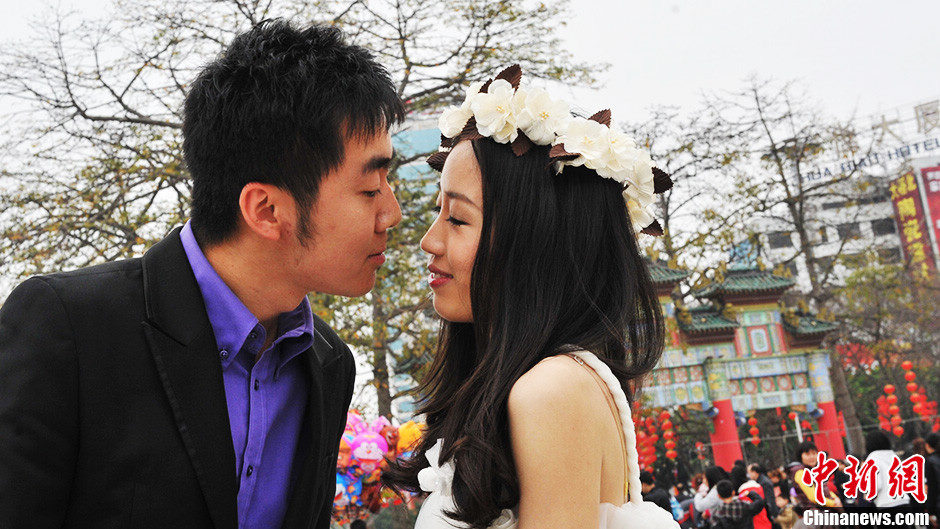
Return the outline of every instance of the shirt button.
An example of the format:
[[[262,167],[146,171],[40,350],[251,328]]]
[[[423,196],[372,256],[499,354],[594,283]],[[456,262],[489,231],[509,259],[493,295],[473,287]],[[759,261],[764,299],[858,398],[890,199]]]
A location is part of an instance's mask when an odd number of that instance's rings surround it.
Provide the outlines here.
[[[253,471],[253,466],[249,465],[247,468],[246,473],[246,477],[250,477],[252,475]]]
[[[229,355],[228,351],[224,349],[223,348],[220,352],[220,358],[223,360],[227,359]]]
[[[260,386],[260,383],[258,379],[255,379],[254,384],[254,390],[258,390]]]

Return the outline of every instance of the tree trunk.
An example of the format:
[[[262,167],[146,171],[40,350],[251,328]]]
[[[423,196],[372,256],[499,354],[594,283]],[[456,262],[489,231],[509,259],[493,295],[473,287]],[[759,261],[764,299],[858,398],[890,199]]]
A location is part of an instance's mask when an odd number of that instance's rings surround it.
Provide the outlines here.
[[[392,419],[391,398],[387,357],[387,327],[383,307],[377,293],[372,293],[373,319],[372,329],[373,333],[372,356],[373,378],[373,384],[376,388],[377,398],[378,414],[387,418]]]
[[[830,349],[830,376],[835,397],[836,409],[842,412],[849,446],[847,452],[858,454],[864,453],[864,440],[861,425],[855,409],[854,402],[848,389],[843,367],[840,357],[835,353],[834,349]]]

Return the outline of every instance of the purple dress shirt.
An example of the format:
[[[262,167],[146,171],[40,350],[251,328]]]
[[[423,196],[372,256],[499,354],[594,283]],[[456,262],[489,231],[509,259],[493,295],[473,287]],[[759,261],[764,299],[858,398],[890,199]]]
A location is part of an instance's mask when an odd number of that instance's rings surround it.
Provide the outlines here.
[[[304,370],[304,358],[299,356],[313,344],[314,327],[312,312],[306,297],[295,310],[278,315],[278,337],[266,351],[260,351],[265,341],[265,329],[224,282],[203,254],[187,221],[180,234],[185,252],[203,297],[207,313],[218,347],[236,462],[235,470],[238,479],[237,512],[239,529],[276,528],[281,526],[288,504],[291,470],[308,394],[308,383]]]

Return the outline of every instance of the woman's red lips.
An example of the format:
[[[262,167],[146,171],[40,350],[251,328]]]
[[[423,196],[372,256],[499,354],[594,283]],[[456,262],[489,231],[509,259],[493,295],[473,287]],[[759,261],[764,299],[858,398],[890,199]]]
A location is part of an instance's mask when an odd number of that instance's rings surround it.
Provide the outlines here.
[[[440,287],[445,284],[453,278],[453,276],[444,272],[435,266],[429,264],[428,268],[431,273],[429,276],[429,283],[432,288]]]

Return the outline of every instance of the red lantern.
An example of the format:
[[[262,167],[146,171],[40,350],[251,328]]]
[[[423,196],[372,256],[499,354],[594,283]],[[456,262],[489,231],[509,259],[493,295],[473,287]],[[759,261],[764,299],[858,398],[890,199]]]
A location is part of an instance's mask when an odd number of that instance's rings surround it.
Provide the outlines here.
[[[664,443],[665,448],[668,450],[674,449],[676,445],[675,441],[669,440]]]
[[[906,360],[901,363],[901,368],[906,371],[908,371],[912,369],[912,362],[908,360]]]
[[[678,455],[676,451],[674,450],[668,450],[666,453],[666,457],[670,459],[676,459],[677,455]]]
[[[660,421],[665,421],[669,419],[670,419],[671,415],[666,411],[664,411],[660,413],[659,417]]]
[[[749,434],[753,437],[757,436],[759,433],[759,429],[755,427],[753,427],[749,429]]]
[[[659,436],[658,435],[654,433],[648,437],[650,443],[655,443],[659,440]]]
[[[913,382],[916,378],[916,374],[912,371],[906,371],[904,375],[905,380],[909,382]]]
[[[674,427],[671,421],[667,419],[667,420],[662,423],[662,429],[665,430],[670,430]]]
[[[888,395],[886,399],[887,404],[891,405],[897,403],[897,396],[892,394],[893,395]]]
[[[916,382],[910,382],[906,385],[906,389],[911,393],[915,393],[917,390],[918,386]]]
[[[786,423],[781,422],[781,429],[784,433],[785,432],[787,431],[787,427]]]
[[[925,408],[923,404],[918,402],[913,406],[913,410],[915,413],[920,415],[925,413]]]
[[[808,421],[804,420],[802,421],[801,422],[801,427],[804,429],[810,429],[810,424]]]
[[[695,443],[696,450],[697,449],[702,449],[704,445],[704,443],[700,441],[699,441]]]
[[[797,416],[796,412],[791,411],[791,412],[788,413],[788,418],[791,420],[795,420]]]
[[[896,415],[898,414],[900,410],[898,406],[896,405],[891,405],[888,410],[890,415]]]
[[[755,438],[752,439],[751,442],[754,446],[756,446],[761,442],[760,438],[755,437]]]
[[[894,435],[899,437],[903,436],[904,432],[904,431],[903,427],[897,426],[895,426],[893,430]]]
[[[673,430],[666,430],[663,434],[663,438],[668,440],[674,438],[674,434]]]
[[[903,422],[901,417],[897,415],[895,415],[890,418],[890,421],[889,421],[891,425],[896,427],[900,425]]]
[[[888,384],[883,387],[885,393],[889,394],[889,395],[894,393],[895,391],[895,386],[891,385],[892,384]]]
[[[757,420],[755,417],[752,417],[747,420],[748,424],[752,426],[756,426],[758,421]]]

